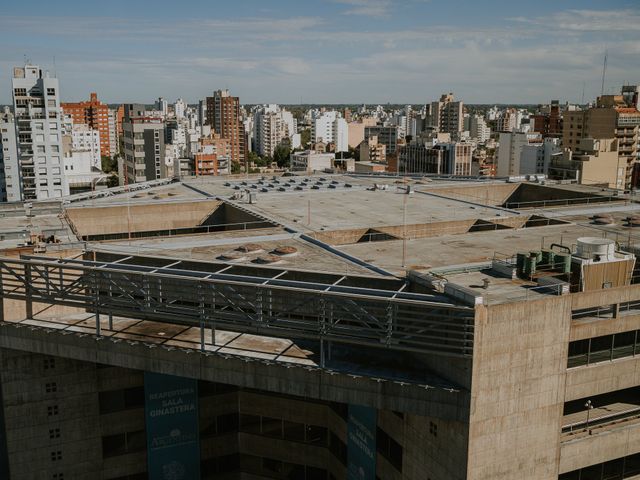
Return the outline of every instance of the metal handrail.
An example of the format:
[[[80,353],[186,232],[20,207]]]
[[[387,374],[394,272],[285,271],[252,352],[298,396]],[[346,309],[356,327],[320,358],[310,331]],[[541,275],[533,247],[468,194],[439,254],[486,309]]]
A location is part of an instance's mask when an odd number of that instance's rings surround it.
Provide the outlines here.
[[[623,419],[632,418],[636,416],[640,416],[640,407],[626,410],[620,412],[616,412],[598,417],[593,417],[588,420],[590,421],[583,420],[565,425],[562,426],[561,431],[563,433],[572,433],[579,428],[585,428],[593,426],[602,426],[603,423],[608,423],[616,419]]]

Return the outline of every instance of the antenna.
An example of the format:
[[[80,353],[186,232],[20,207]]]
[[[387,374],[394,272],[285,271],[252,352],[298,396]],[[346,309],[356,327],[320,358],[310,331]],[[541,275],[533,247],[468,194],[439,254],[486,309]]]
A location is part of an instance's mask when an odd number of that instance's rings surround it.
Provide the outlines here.
[[[604,90],[606,73],[607,63],[608,50],[606,48],[605,51],[604,60],[602,77],[601,96],[605,95],[604,94]]]
[[[581,106],[584,105],[585,95],[585,81],[583,81],[582,89]]]

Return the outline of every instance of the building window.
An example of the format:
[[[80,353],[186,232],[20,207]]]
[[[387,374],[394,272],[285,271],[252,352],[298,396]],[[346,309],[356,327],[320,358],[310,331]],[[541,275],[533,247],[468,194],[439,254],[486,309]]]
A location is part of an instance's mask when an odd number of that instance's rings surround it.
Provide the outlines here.
[[[49,429],[49,438],[51,439],[60,438],[60,428],[56,428],[52,429]]]
[[[52,406],[48,406],[47,409],[47,413],[49,417],[58,415],[59,412],[58,405],[54,405]]]
[[[52,369],[56,368],[55,367],[55,358],[45,358],[43,361],[43,366],[45,370]]]
[[[64,480],[64,474],[62,473],[54,473],[52,477],[52,480]]]
[[[51,452],[51,461],[58,461],[62,460],[62,453],[59,449],[58,451],[55,451]]]
[[[402,473],[403,447],[385,432],[378,427],[376,433],[376,448],[378,452],[383,457],[398,471]]]
[[[57,392],[57,386],[56,382],[52,382],[50,383],[46,383],[45,386],[45,392],[48,393],[53,393]]]

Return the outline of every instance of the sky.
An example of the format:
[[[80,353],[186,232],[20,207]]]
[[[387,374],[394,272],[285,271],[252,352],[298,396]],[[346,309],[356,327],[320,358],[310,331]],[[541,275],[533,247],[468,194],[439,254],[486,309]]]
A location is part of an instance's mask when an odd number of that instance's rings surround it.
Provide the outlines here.
[[[604,52],[608,51],[605,93],[617,93],[623,83],[640,84],[640,0],[540,0],[534,1],[470,0],[246,0],[225,1],[199,0],[127,0],[91,1],[83,0],[33,1],[4,3],[0,16],[0,104],[11,102],[11,68],[25,63],[25,58],[58,76],[63,101],[81,101],[95,90],[103,101],[152,103],[159,95],[172,102],[181,97],[192,104],[217,89],[227,88],[244,103],[426,103],[449,91],[467,103],[545,103],[552,99],[574,102],[593,99],[600,93]]]

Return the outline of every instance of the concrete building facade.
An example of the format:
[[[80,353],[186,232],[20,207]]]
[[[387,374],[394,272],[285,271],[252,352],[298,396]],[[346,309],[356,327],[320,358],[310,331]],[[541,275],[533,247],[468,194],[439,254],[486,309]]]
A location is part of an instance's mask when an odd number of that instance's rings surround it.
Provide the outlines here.
[[[249,176],[238,179],[193,179],[149,187],[165,201],[151,204],[143,191],[88,198],[66,206],[65,215],[37,214],[33,224],[44,226],[51,216],[70,229],[69,241],[36,253],[4,240],[0,260],[0,386],[0,477],[19,480],[35,478],[95,478],[103,480],[156,478],[275,479],[327,480],[349,478],[404,480],[577,480],[632,479],[640,474],[640,282],[635,256],[640,240],[623,225],[630,214],[628,198],[609,196],[599,188],[492,181],[452,181],[323,175]],[[259,185],[270,193],[242,202],[240,192]],[[594,225],[588,220],[595,211],[612,217],[611,224]],[[406,240],[409,247],[401,257],[398,246]]]
[[[123,123],[124,159],[124,175],[125,184],[130,184],[163,178],[167,178],[167,170],[165,162],[165,125],[163,119],[147,116],[144,105],[134,104],[126,104]]]
[[[0,201],[5,202],[18,202],[23,199],[21,190],[22,186],[20,165],[18,159],[18,150],[16,136],[16,129],[15,120],[13,115],[7,107],[0,115],[0,160],[1,164],[0,171]]]
[[[117,149],[112,152],[113,138],[108,105],[98,100],[97,92],[91,92],[89,101],[71,103],[69,102],[60,104],[64,113],[70,115],[74,124],[85,124],[90,128],[98,131],[100,138],[100,155],[109,157],[117,152]]]
[[[207,97],[206,114],[207,122],[214,130],[218,134],[229,141],[231,148],[231,157],[233,163],[240,164],[244,164],[246,158],[247,146],[247,141],[243,123],[241,118],[239,97],[235,97],[231,96],[228,90],[217,90],[212,97]]]
[[[62,169],[62,116],[58,80],[49,76],[48,72],[43,72],[38,66],[26,65],[14,68],[12,82],[13,102],[22,186],[21,191],[23,200],[42,200],[61,197],[70,194]]]

